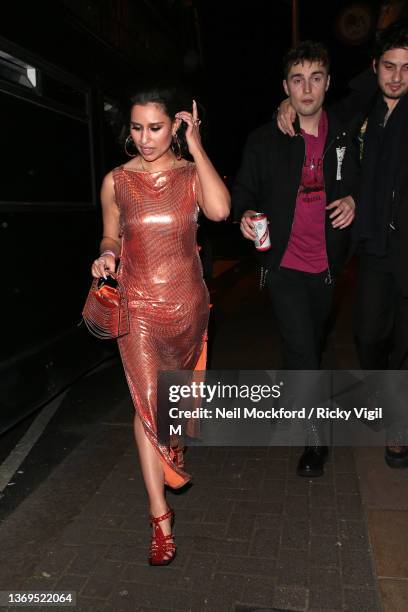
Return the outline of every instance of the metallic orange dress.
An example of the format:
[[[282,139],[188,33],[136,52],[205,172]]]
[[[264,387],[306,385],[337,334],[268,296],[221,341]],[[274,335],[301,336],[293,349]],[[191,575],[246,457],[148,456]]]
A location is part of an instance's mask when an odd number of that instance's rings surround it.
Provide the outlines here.
[[[120,221],[122,240],[122,255],[118,274],[127,295],[130,319],[130,333],[120,338],[118,342],[126,376],[134,405],[149,439],[157,451],[162,462],[166,484],[176,488],[185,484],[191,477],[171,461],[168,448],[158,443],[156,429],[157,374],[159,370],[194,369],[205,369],[205,340],[209,311],[208,292],[202,277],[202,269],[196,243],[197,218],[198,212],[196,189],[197,174],[193,162],[184,166],[153,173],[128,170],[122,166],[113,170],[115,198],[120,210]]]

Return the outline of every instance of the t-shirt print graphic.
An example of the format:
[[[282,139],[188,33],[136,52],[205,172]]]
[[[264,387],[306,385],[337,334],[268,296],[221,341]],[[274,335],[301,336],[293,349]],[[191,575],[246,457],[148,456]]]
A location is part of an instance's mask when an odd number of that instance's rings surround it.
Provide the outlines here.
[[[306,204],[315,202],[321,200],[324,189],[323,161],[320,157],[317,161],[314,157],[306,157],[303,167],[301,183],[299,187],[299,195]]]

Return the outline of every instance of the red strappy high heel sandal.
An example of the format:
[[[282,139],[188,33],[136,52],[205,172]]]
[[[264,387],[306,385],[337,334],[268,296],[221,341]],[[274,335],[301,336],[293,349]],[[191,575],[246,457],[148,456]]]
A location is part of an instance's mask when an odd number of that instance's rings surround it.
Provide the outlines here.
[[[150,521],[153,528],[153,534],[149,554],[149,564],[153,566],[162,566],[170,564],[174,559],[176,555],[176,547],[174,541],[174,537],[172,532],[164,536],[160,523],[166,519],[170,518],[172,529],[174,522],[174,512],[170,507],[164,515],[157,517],[150,516]]]

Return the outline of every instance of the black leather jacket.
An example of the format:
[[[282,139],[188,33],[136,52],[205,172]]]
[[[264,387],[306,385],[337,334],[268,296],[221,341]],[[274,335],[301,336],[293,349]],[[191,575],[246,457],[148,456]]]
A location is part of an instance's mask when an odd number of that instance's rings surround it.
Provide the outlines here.
[[[245,210],[250,209],[267,214],[269,222],[269,229],[272,247],[269,251],[258,253],[260,262],[263,266],[278,268],[288,243],[294,217],[298,189],[300,184],[305,152],[305,144],[298,125],[294,124],[299,134],[293,137],[282,134],[277,127],[276,120],[259,128],[250,135],[243,153],[242,163],[232,191],[232,200],[235,219],[240,219]],[[359,171],[359,160],[357,139],[351,133],[337,118],[334,114],[328,111],[328,133],[324,150],[323,167],[327,204],[346,196],[351,195],[356,199]],[[333,228],[329,216],[332,211],[326,211],[326,246],[330,270],[335,274],[339,273],[349,254],[350,244],[350,227],[341,230]]]

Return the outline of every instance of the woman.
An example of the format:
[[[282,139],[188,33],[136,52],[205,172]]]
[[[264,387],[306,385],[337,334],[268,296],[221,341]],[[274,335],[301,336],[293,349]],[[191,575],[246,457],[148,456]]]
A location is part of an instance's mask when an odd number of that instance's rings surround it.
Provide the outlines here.
[[[104,230],[100,248],[101,256],[92,264],[92,275],[97,278],[115,274],[116,260],[121,257],[117,277],[127,294],[131,332],[118,340],[122,361],[135,408],[134,431],[150,507],[150,518],[153,529],[149,558],[150,565],[165,565],[173,561],[176,551],[172,531],[174,512],[166,505],[164,485],[179,488],[189,480],[189,475],[183,471],[179,448],[176,452],[158,443],[156,431],[156,390],[158,370],[206,368],[203,359],[209,308],[208,293],[203,280],[196,242],[198,205],[208,218],[214,221],[224,220],[229,215],[230,203],[228,191],[205,153],[200,140],[197,106],[193,100],[192,113],[178,110],[174,93],[169,88],[139,92],[132,100],[128,145],[134,143],[138,154],[127,163],[113,170],[104,179],[101,194]],[[180,143],[182,131],[194,163],[182,159]]]

